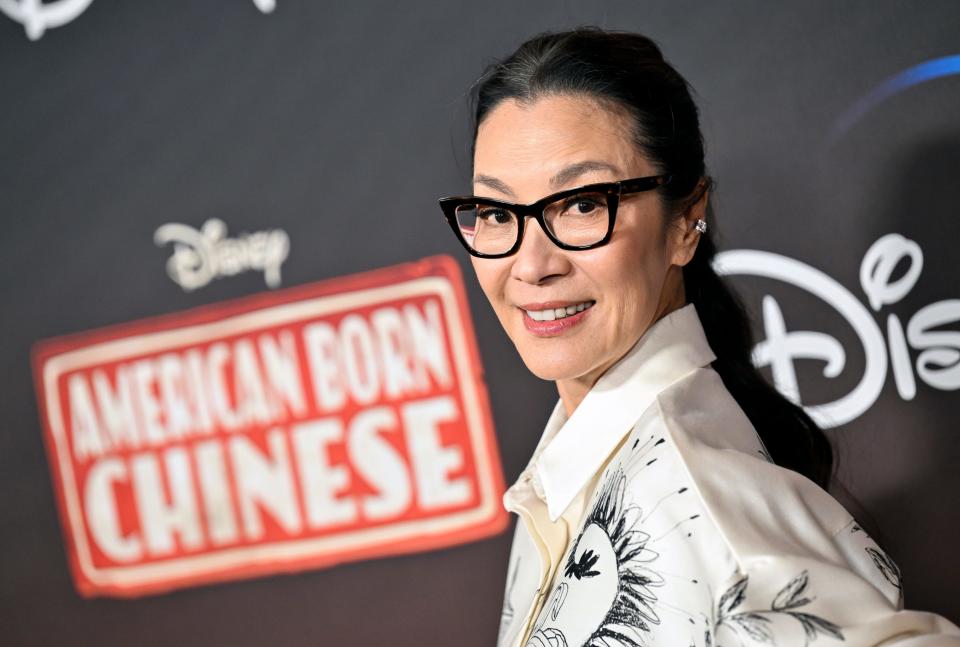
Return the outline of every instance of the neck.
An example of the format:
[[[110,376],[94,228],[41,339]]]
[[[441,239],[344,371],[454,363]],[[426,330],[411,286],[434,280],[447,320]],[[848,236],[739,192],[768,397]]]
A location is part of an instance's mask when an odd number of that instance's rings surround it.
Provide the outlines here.
[[[566,414],[568,418],[572,415],[574,411],[592,387],[596,380],[584,377],[567,380],[557,380],[556,386]]]

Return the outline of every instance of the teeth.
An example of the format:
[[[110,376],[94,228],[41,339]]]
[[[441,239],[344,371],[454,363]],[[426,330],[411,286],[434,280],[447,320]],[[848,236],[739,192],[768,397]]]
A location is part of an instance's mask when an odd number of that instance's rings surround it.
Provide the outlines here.
[[[592,306],[596,302],[592,301],[588,301],[573,305],[563,308],[549,309],[537,311],[526,311],[531,318],[537,321],[552,321],[570,316],[582,311]]]

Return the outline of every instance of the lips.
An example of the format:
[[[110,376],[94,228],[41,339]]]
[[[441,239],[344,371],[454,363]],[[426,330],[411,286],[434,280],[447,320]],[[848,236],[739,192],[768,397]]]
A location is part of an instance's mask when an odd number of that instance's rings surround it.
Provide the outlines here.
[[[551,321],[574,315],[592,306],[595,302],[590,300],[580,302],[563,306],[534,308],[528,307],[523,308],[527,315],[537,321]]]
[[[534,319],[538,321],[559,319],[564,317],[573,315],[586,309],[592,306],[596,301],[588,299],[581,301],[559,301],[539,302],[529,303],[518,306]]]
[[[583,301],[558,301],[529,303],[519,306],[522,311],[522,317],[525,328],[534,335],[540,337],[548,337],[560,335],[582,321],[595,303],[592,299]]]

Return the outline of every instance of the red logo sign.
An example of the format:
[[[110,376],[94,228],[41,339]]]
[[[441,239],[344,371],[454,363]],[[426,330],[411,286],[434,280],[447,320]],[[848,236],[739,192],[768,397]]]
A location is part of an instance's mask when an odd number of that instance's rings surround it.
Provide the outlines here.
[[[75,582],[81,594],[130,596],[201,583],[315,567],[466,542],[501,531],[507,520],[500,501],[504,486],[475,341],[458,268],[447,256],[431,259],[40,343],[34,351],[34,370],[47,447]]]

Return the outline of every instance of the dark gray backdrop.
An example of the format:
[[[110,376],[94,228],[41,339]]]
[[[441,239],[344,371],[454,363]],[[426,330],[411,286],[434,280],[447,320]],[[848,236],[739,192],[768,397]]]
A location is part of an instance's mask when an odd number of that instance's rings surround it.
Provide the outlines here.
[[[434,553],[372,561],[325,570],[196,588],[134,601],[81,600],[70,583],[30,377],[29,348],[34,341],[266,290],[261,273],[240,274],[186,294],[163,271],[169,251],[153,245],[153,231],[163,223],[223,218],[232,233],[282,227],[292,238],[282,282],[288,286],[446,252],[463,260],[508,483],[522,470],[556,396],[552,386],[529,376],[494,320],[436,206],[435,198],[468,190],[464,92],[485,65],[537,31],[588,23],[648,33],[698,91],[712,172],[720,182],[716,202],[723,247],[770,250],[818,267],[867,304],[857,278],[863,253],[880,236],[894,231],[918,242],[924,254],[924,273],[905,299],[872,315],[883,329],[891,312],[904,322],[929,302],[958,298],[956,190],[960,156],[960,77],[951,75],[910,87],[874,107],[832,141],[828,135],[846,111],[890,76],[930,59],[960,53],[960,5],[954,2],[769,3],[645,2],[379,2],[333,3],[280,0],[273,14],[263,15],[250,0],[135,2],[96,0],[81,17],[30,42],[19,24],[0,14],[0,272],[3,301],[0,457],[0,626],[4,645],[284,645],[490,645],[496,636],[509,535]],[[900,398],[888,370],[881,397],[860,418],[829,432],[844,452],[841,476],[882,532],[878,538],[903,570],[907,604],[960,620],[958,536],[960,520],[956,391],[933,388],[918,379],[915,399]],[[797,362],[804,403],[830,402],[850,390],[862,373],[864,357],[854,334],[835,311],[799,288],[765,279],[737,278],[755,308],[764,294],[775,294],[789,328],[828,332],[847,348],[847,367],[838,379],[823,378],[819,362]]]

